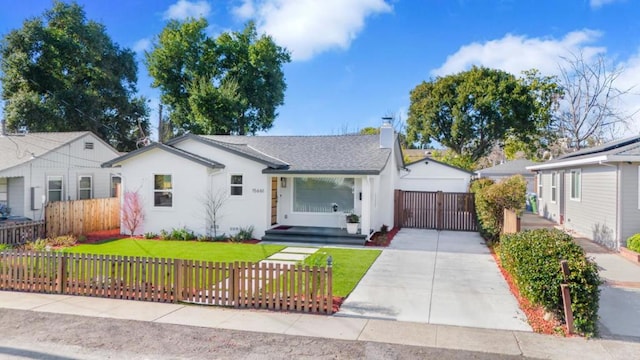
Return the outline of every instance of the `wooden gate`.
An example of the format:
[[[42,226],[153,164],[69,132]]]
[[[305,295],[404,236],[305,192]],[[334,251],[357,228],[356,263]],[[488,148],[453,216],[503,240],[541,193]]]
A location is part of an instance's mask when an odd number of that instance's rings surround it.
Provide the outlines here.
[[[409,191],[395,190],[394,222],[396,226],[412,228],[420,228],[442,230],[478,231],[474,202],[474,193],[454,193]]]

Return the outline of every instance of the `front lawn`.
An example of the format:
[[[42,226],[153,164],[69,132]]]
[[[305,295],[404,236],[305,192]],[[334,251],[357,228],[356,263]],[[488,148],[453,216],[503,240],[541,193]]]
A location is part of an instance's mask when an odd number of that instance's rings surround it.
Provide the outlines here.
[[[353,249],[331,248],[323,248],[305,260],[305,264],[322,266],[326,264],[326,259],[331,255],[333,262],[333,292],[335,296],[345,297],[349,295],[373,263],[382,252],[379,250],[367,250]]]
[[[216,262],[233,262],[237,261],[252,262],[258,262],[282,250],[286,246],[274,245],[262,245],[240,244],[213,242],[173,241],[146,240],[141,239],[130,238],[91,244],[84,244],[65,249],[64,252],[109,255],[137,256],[194,260],[200,260]]]

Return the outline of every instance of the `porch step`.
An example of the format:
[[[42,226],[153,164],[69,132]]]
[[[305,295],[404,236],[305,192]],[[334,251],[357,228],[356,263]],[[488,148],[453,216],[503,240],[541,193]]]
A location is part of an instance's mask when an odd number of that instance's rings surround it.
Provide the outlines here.
[[[263,241],[302,243],[335,244],[354,245],[364,245],[366,240],[366,236],[361,234],[348,234],[345,229],[322,227],[298,226],[280,226],[275,228],[267,230],[262,238]]]
[[[364,245],[366,241],[366,236],[362,235],[355,237],[326,236],[308,235],[265,234],[261,240],[263,241],[280,242],[303,243],[333,244],[350,245]]]

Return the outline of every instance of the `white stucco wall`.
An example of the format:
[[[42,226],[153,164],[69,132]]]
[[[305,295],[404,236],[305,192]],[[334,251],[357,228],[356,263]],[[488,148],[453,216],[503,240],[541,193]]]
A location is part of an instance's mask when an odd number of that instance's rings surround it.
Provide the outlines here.
[[[471,174],[454,168],[437,163],[428,159],[423,160],[406,166],[409,171],[401,171],[398,183],[398,188],[407,191],[432,191],[455,192],[467,192],[471,178]]]

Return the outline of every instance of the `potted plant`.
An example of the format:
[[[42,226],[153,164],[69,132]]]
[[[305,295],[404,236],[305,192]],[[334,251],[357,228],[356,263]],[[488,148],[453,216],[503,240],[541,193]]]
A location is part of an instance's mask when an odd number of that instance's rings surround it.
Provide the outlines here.
[[[359,220],[359,216],[356,214],[353,213],[346,215],[346,220],[347,232],[350,234],[356,234],[358,229]]]
[[[4,204],[0,204],[0,219],[6,219],[10,214],[11,210],[8,206]]]

